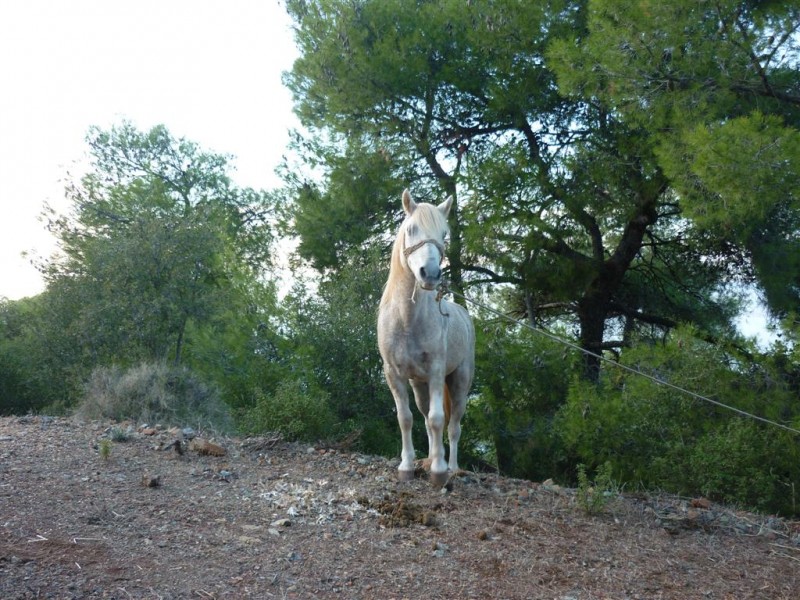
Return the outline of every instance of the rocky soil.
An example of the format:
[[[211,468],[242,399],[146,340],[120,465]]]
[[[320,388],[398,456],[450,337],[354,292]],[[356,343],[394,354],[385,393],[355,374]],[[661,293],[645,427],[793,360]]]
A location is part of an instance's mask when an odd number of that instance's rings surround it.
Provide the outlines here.
[[[600,514],[589,515],[579,507],[574,490],[480,473],[460,472],[443,490],[432,489],[422,469],[413,483],[396,482],[395,462],[346,450],[286,443],[277,438],[188,440],[194,432],[43,417],[0,418],[0,598],[176,598],[531,599],[579,600],[600,599],[800,599],[800,524],[719,507],[703,499],[626,495],[613,499]],[[128,441],[111,441],[114,433],[131,429]]]

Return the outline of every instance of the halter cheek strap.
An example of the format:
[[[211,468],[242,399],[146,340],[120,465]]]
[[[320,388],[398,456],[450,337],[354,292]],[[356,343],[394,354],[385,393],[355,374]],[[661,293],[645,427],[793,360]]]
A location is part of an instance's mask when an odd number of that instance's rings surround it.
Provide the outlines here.
[[[434,245],[439,251],[440,255],[440,265],[443,260],[445,255],[445,249],[443,245],[438,241],[434,239],[430,238],[421,241],[409,247],[405,248],[403,252],[405,257],[408,258],[411,254],[425,245],[429,243]]]

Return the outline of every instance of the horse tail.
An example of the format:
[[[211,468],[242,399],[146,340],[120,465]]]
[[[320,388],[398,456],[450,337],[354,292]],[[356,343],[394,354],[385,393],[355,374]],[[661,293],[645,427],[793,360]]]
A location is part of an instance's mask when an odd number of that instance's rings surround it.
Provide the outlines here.
[[[444,396],[443,400],[445,420],[445,427],[447,427],[449,423],[452,408],[450,392],[448,387],[445,382],[444,389]]]

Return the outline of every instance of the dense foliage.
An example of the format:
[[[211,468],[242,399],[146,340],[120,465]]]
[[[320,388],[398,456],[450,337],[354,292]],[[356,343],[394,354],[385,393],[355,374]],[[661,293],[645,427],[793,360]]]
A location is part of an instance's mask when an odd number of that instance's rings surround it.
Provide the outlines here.
[[[266,193],[236,187],[227,176],[229,157],[206,152],[187,140],[173,138],[163,126],[144,133],[125,122],[106,131],[94,128],[87,135],[91,167],[83,177],[69,180],[65,190],[72,207],[66,216],[48,212],[48,225],[60,244],[61,254],[42,265],[48,289],[39,297],[16,306],[6,305],[3,340],[11,355],[23,349],[29,358],[24,366],[8,367],[29,372],[25,377],[28,382],[58,381],[40,395],[42,386],[21,392],[27,400],[15,400],[34,407],[44,404],[74,405],[80,398],[85,380],[98,367],[134,367],[142,363],[168,363],[196,368],[233,398],[269,376],[258,354],[271,339],[269,317],[274,314],[275,294],[273,283],[262,276],[269,265],[272,231],[269,222],[272,202]]]
[[[618,485],[664,489],[798,516],[800,434],[757,421],[612,365],[617,363],[790,428],[800,429],[800,205],[800,10],[791,2],[605,0],[533,2],[518,0],[288,0],[301,55],[286,79],[305,130],[295,135],[293,167],[284,169],[286,188],[270,192],[238,188],[229,177],[229,157],[208,152],[160,127],[142,133],[129,123],[89,131],[90,170],[65,187],[73,212],[48,218],[63,253],[44,265],[48,289],[37,298],[0,302],[0,414],[78,408],[87,415],[203,421],[223,430],[233,418],[242,433],[278,431],[292,438],[344,443],[367,452],[398,455],[400,435],[376,346],[375,314],[388,267],[388,249],[404,186],[426,201],[454,195],[447,269],[453,287],[515,319],[516,323],[472,307],[478,335],[476,379],[464,423],[462,463],[515,476],[575,483],[596,478]],[[764,349],[736,332],[745,290],[760,292],[783,341]],[[271,269],[277,244],[297,241],[291,281],[280,281]],[[417,418],[416,447],[425,449],[424,429]]]

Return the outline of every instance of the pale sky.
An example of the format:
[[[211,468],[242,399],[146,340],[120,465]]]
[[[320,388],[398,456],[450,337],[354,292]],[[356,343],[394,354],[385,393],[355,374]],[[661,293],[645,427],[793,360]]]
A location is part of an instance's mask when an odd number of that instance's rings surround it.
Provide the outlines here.
[[[85,135],[92,124],[107,128],[127,118],[142,130],[163,123],[175,137],[187,137],[207,150],[234,155],[235,181],[242,186],[271,190],[279,184],[274,172],[287,148],[289,129],[298,125],[291,111],[291,96],[281,83],[281,73],[290,69],[297,54],[283,3],[275,0],[5,0],[0,3],[0,296],[11,300],[37,294],[45,288],[35,268],[20,254],[27,251],[46,256],[54,250],[54,242],[38,218],[46,201],[64,211],[63,180],[72,164],[86,156]]]
[[[0,296],[13,300],[39,293],[45,288],[37,272],[22,252],[48,257],[56,245],[39,220],[45,200],[61,211],[66,210],[62,182],[71,166],[86,155],[84,137],[92,124],[107,128],[128,118],[141,130],[163,123],[175,137],[187,137],[207,150],[235,155],[235,182],[242,185],[267,190],[280,185],[274,172],[287,148],[289,129],[296,127],[289,92],[281,85],[281,74],[290,68],[297,55],[284,5],[280,0],[0,0]],[[746,334],[763,333],[765,321],[756,304],[739,322]]]

